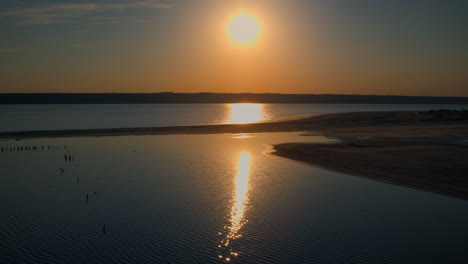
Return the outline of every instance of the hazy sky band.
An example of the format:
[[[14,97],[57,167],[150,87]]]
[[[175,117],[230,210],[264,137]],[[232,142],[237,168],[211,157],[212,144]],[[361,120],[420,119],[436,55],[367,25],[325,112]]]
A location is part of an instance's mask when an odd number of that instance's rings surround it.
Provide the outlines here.
[[[247,0],[243,1],[221,0],[187,0],[55,1],[0,1],[0,29],[3,36],[0,40],[0,92],[159,92],[163,91],[186,92],[254,92],[437,95],[468,96],[468,34],[466,28],[468,24],[468,2],[463,0],[393,0]],[[265,30],[258,44],[248,49],[238,49],[225,36],[225,26],[230,17],[241,11],[255,13]]]

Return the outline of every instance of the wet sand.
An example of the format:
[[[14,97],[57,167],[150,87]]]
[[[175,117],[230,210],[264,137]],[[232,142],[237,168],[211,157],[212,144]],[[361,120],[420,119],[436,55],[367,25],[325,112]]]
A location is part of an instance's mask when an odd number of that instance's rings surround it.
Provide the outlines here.
[[[125,135],[205,134],[228,133],[290,132],[301,131],[306,135],[321,135],[338,139],[343,143],[335,144],[323,144],[291,143],[275,145],[275,155],[308,163],[329,169],[359,176],[364,176],[399,184],[422,188],[458,197],[468,198],[468,145],[462,145],[463,141],[468,140],[468,114],[464,112],[449,112],[445,113],[429,112],[362,112],[358,113],[344,113],[320,115],[302,119],[277,122],[236,125],[211,125],[151,128],[95,129],[87,130],[45,131],[12,132],[0,133],[0,139],[16,139],[50,137],[120,136]]]
[[[461,198],[468,199],[468,114],[460,112],[444,113],[412,112],[383,112],[381,113],[349,113],[338,116],[329,115],[312,118],[328,124],[320,130],[322,134],[336,139],[341,143],[333,144],[322,144],[290,143],[275,145],[275,155],[307,163],[328,169],[348,174],[367,177],[384,181],[423,189]]]
[[[339,115],[328,115],[311,118],[327,124],[319,131],[324,135],[337,139],[341,143],[333,144],[290,143],[275,145],[275,155],[307,163],[328,169],[348,174],[367,177],[384,181],[423,189],[465,199],[468,199],[468,113],[386,112],[380,113],[348,113]]]
[[[342,173],[382,180],[387,182],[420,188],[467,199],[468,195],[468,146],[448,145],[440,145],[429,142],[421,143],[391,141],[385,144],[369,142],[358,144],[346,142],[337,144],[322,144],[290,143],[275,145],[273,154],[279,156],[303,162]]]

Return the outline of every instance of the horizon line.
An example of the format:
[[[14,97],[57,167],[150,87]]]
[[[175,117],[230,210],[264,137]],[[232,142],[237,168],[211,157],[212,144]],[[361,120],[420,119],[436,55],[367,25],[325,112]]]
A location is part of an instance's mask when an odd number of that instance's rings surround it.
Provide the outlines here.
[[[129,95],[133,94],[144,95],[169,94],[180,95],[201,95],[205,94],[228,95],[280,95],[289,96],[298,95],[305,96],[303,95],[312,96],[368,96],[391,97],[423,97],[436,98],[440,97],[447,98],[468,98],[468,96],[458,96],[442,95],[438,96],[432,95],[412,95],[390,94],[334,94],[294,93],[229,93],[207,92],[23,92],[18,92],[16,93],[0,93],[0,95],[113,95],[117,94],[122,95]]]

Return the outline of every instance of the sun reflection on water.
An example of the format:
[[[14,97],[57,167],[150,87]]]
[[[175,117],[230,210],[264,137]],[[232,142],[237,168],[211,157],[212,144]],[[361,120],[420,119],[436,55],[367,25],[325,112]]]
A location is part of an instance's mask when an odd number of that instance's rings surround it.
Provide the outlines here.
[[[245,218],[245,214],[247,209],[249,199],[248,196],[250,186],[249,185],[250,171],[251,157],[249,152],[242,152],[239,157],[237,171],[234,181],[235,187],[231,208],[228,225],[225,227],[227,234],[218,247],[226,249],[225,255],[219,255],[219,258],[227,262],[231,261],[232,257],[236,257],[240,254],[229,247],[232,241],[241,237],[240,231],[247,221]]]
[[[262,104],[240,103],[242,104],[229,104],[230,110],[230,114],[227,123],[234,124],[243,124],[256,122],[261,121],[268,119],[268,116],[264,109],[264,105]]]
[[[251,138],[253,137],[249,134],[245,133],[238,133],[236,134],[232,134],[232,138],[237,139],[246,139]]]

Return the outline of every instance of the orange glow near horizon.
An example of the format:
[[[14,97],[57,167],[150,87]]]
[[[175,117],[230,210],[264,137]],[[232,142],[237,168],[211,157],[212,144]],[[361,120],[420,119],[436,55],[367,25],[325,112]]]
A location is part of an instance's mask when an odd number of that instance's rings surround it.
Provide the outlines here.
[[[97,7],[73,6],[62,7],[54,1],[6,1],[0,2],[26,2],[22,4],[2,4],[7,8],[19,9],[5,16],[4,29],[12,33],[11,39],[0,46],[0,57],[6,63],[0,64],[0,93],[97,93],[212,93],[299,94],[380,95],[468,97],[467,47],[460,44],[465,18],[461,4],[446,5],[442,0],[436,5],[454,15],[436,22],[441,25],[434,28],[431,19],[418,20],[419,8],[408,11],[417,12],[402,19],[400,12],[389,11],[375,1],[362,1],[358,4],[337,4],[332,1],[273,1],[264,0],[204,1],[120,0],[103,2],[130,2],[118,6],[103,4]],[[51,33],[41,37],[41,41],[32,41],[26,45],[23,40],[37,38],[35,27],[46,24]],[[69,34],[77,29],[88,31],[88,26],[94,34],[79,33],[79,38],[70,40]],[[438,11],[434,4],[419,6],[437,18]],[[377,16],[383,24],[393,25],[375,28],[371,25]],[[414,27],[423,34],[424,38],[412,36]],[[403,0],[395,6],[406,8]],[[147,2],[164,2],[164,4],[141,4]],[[24,30],[17,30],[16,25],[24,26]],[[434,43],[425,48],[418,48],[428,43]],[[163,96],[162,103],[171,103]],[[175,102],[185,101],[175,96]],[[94,2],[90,1],[66,1],[71,2]],[[51,47],[58,52],[50,52]],[[229,120],[223,116],[222,121]]]

